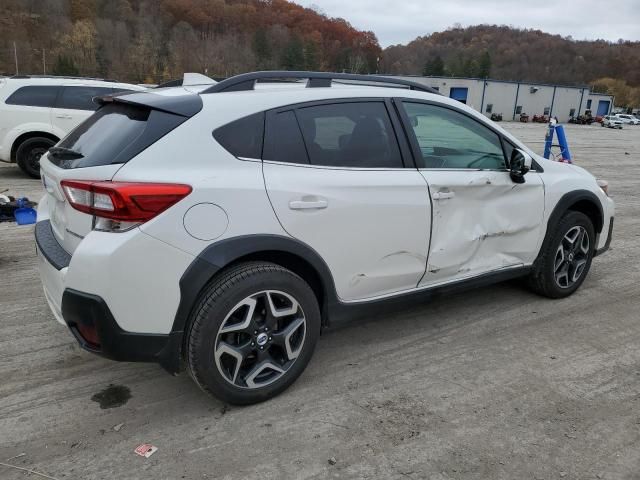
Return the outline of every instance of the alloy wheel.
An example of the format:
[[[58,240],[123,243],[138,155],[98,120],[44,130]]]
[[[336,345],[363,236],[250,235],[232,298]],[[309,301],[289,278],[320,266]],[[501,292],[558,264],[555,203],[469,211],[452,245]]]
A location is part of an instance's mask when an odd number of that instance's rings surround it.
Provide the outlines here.
[[[252,389],[267,386],[282,377],[291,367],[299,355],[304,344],[306,329],[306,318],[298,301],[292,296],[284,292],[275,290],[265,290],[248,296],[234,306],[219,328],[214,348],[215,363],[220,373],[226,381],[237,387]]]
[[[554,261],[554,275],[556,283],[560,288],[570,288],[580,279],[585,270],[589,257],[590,242],[588,233],[583,226],[574,226],[566,233],[557,249]]]

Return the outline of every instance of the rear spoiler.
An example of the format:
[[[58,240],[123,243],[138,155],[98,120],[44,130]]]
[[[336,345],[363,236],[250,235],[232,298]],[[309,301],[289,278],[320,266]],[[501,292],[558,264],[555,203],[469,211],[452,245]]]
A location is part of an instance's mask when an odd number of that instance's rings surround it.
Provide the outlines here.
[[[198,113],[202,108],[203,104],[199,95],[195,94],[185,94],[168,96],[149,92],[125,92],[120,94],[108,95],[94,98],[93,101],[101,105],[112,103],[117,103],[148,108],[186,117],[191,117]]]

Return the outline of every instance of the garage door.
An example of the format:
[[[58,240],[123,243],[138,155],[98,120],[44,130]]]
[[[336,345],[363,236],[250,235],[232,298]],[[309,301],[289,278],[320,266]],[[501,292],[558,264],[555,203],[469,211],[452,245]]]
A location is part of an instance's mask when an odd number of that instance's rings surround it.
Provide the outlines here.
[[[468,90],[468,88],[460,87],[452,87],[450,90],[450,98],[452,98],[466,104],[467,100]]]
[[[608,114],[609,112],[610,101],[602,100],[601,99],[598,103],[597,115],[599,116],[603,116]]]

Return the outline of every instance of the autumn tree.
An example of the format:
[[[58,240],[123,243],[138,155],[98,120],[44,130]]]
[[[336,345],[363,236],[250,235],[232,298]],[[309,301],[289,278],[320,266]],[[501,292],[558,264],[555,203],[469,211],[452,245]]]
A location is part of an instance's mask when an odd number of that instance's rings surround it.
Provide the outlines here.
[[[444,62],[441,57],[437,55],[426,63],[423,70],[423,75],[428,76],[443,76],[445,73],[445,67]]]
[[[489,78],[491,71],[491,57],[488,51],[485,51],[480,58],[478,65],[477,77],[481,78]]]
[[[53,75],[70,76],[78,76],[79,72],[74,63],[72,58],[68,56],[64,55],[58,55],[52,71]]]

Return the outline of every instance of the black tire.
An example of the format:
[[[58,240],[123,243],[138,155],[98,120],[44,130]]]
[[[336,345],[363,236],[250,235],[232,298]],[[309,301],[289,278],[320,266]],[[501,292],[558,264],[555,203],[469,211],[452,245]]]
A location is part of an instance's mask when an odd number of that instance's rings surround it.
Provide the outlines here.
[[[202,390],[229,404],[244,405],[265,401],[277,395],[289,387],[304,370],[311,358],[320,333],[321,317],[317,299],[308,284],[296,274],[278,265],[264,262],[252,262],[236,265],[205,288],[194,309],[187,340],[186,358],[190,374]],[[290,335],[285,338],[283,326],[278,333],[278,326],[287,319],[273,315],[279,310],[266,312],[270,297],[259,297],[267,295],[285,294],[294,299],[300,309],[297,314],[291,314],[290,327],[301,318],[305,321],[303,330],[298,329],[293,336],[298,336],[295,358],[291,359]],[[229,344],[225,335],[232,335],[242,351],[250,350],[236,366],[232,357],[232,368],[224,370],[218,347]],[[229,328],[228,315],[235,314],[247,305],[242,303],[256,297],[255,315],[238,315],[238,318],[257,318],[251,325],[240,331],[231,333],[222,333],[230,328],[235,329],[243,321],[234,321]],[[255,326],[260,324],[262,313],[265,326],[268,321],[276,322],[273,331],[274,342],[269,331],[267,350],[258,351],[258,340],[263,334],[256,335]],[[278,372],[267,368],[253,379],[250,374],[273,359],[284,372]],[[267,377],[263,384],[256,386],[255,382],[262,374]],[[287,342],[286,346],[276,344],[278,339]],[[272,307],[277,300],[271,300]]]
[[[48,149],[55,145],[56,142],[46,137],[34,137],[26,140],[20,144],[16,151],[16,157],[17,163],[21,170],[31,177],[34,178],[40,178],[40,169],[39,162],[42,155],[46,153]]]
[[[595,232],[591,220],[583,213],[569,210],[560,220],[557,225],[550,230],[528,279],[529,286],[534,292],[549,298],[563,298],[572,294],[581,286],[589,271],[593,257],[595,246]],[[565,249],[567,243],[566,236],[573,234],[576,230],[588,236],[588,244],[585,252],[581,251],[585,244],[583,242],[578,253],[573,252],[567,255]],[[566,278],[562,272],[563,266],[567,268]],[[578,268],[580,268],[578,277],[573,281],[574,273],[578,273]],[[581,267],[574,268],[579,262]],[[563,252],[559,253],[562,244]],[[562,268],[557,269],[558,264]],[[561,257],[563,263],[559,262]],[[558,276],[562,277],[558,281]],[[585,260],[584,264],[580,263]]]

